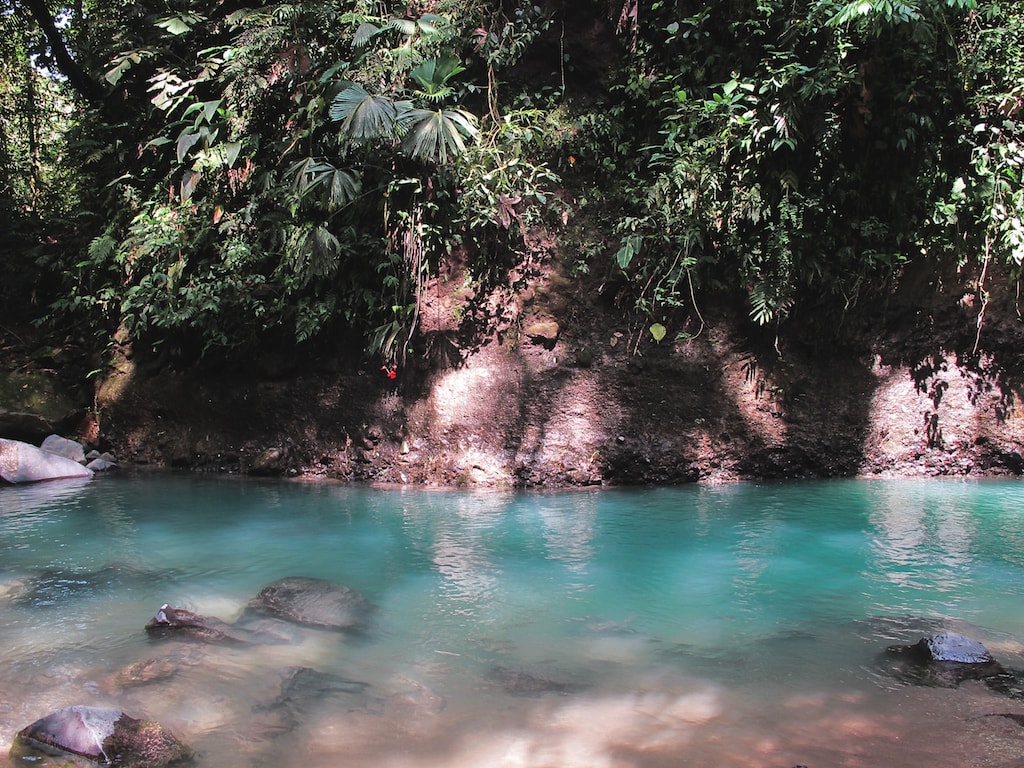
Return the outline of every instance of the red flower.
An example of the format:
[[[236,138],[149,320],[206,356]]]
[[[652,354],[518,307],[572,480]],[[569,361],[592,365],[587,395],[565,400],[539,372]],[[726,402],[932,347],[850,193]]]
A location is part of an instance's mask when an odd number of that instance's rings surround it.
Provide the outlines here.
[[[397,378],[397,367],[393,365],[388,366],[381,366],[381,370],[384,371],[387,377],[392,380]]]

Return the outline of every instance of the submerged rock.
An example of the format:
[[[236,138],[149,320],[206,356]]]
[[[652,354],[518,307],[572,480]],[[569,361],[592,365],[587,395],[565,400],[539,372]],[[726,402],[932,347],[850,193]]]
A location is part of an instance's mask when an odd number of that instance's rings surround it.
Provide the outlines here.
[[[229,624],[217,618],[201,615],[185,609],[175,608],[165,604],[157,612],[145,628],[149,635],[156,638],[181,637],[209,643],[244,644],[258,643],[262,641],[260,635],[247,629]]]
[[[144,685],[168,679],[174,676],[178,670],[178,665],[169,659],[161,658],[149,658],[125,666],[118,672],[115,681],[118,688],[124,688]]]
[[[370,684],[352,680],[330,673],[326,673],[307,667],[292,667],[284,670],[280,693],[272,702],[254,707],[248,723],[254,735],[264,738],[274,738],[295,729],[307,715],[309,710],[322,702],[343,696],[361,696]],[[357,708],[366,703],[360,698],[351,702]]]
[[[553,693],[564,695],[578,692],[584,690],[586,686],[577,681],[541,670],[502,665],[497,665],[490,668],[485,676],[488,681],[497,684],[507,693],[518,696],[539,696],[544,694]]]
[[[364,625],[371,607],[364,597],[354,589],[327,580],[304,577],[287,577],[267,585],[249,604],[250,610],[300,624],[329,629],[340,630],[360,628]]]
[[[144,571],[129,565],[113,563],[97,569],[88,571],[73,569],[47,569],[25,580],[15,599],[17,603],[37,608],[63,607],[72,601],[94,598],[136,584],[153,583],[162,577],[161,573]]]
[[[12,757],[30,758],[34,752],[58,755],[64,754],[78,756],[112,768],[161,768],[185,762],[191,758],[191,752],[159,723],[132,718],[120,710],[77,705],[59,710],[36,721],[16,734],[11,750]]]

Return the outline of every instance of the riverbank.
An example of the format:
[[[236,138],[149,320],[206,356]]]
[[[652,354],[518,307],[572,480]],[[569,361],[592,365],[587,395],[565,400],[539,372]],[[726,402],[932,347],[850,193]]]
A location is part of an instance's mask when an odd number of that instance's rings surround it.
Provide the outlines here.
[[[991,273],[986,291],[971,274],[939,275],[925,262],[907,270],[885,298],[852,303],[841,315],[827,310],[835,301],[807,302],[781,326],[756,327],[740,304],[691,308],[671,323],[660,343],[648,331],[649,320],[631,316],[615,305],[601,280],[572,270],[549,233],[532,241],[530,257],[501,284],[484,290],[453,263],[424,289],[417,339],[410,356],[393,374],[345,349],[267,350],[240,367],[175,367],[114,338],[104,359],[88,358],[72,335],[59,341],[1,328],[6,369],[0,411],[38,414],[48,428],[115,456],[124,465],[171,467],[214,472],[335,478],[344,481],[446,486],[557,487],[663,484],[790,478],[1019,475],[1024,469],[1024,419],[1021,410],[1024,334],[1012,282]]]
[[[550,258],[522,285],[471,296],[459,274],[444,275],[426,289],[418,352],[391,378],[377,366],[323,349],[313,356],[275,351],[244,369],[210,371],[149,368],[128,346],[117,346],[107,371],[78,390],[78,418],[61,422],[70,436],[115,454],[122,463],[222,472],[318,477],[419,485],[530,487],[731,482],[736,480],[852,476],[1019,475],[1023,469],[1024,421],[1020,412],[1022,328],[1013,295],[991,295],[978,334],[979,292],[967,274],[940,282],[924,265],[882,303],[854,305],[840,317],[802,313],[778,328],[760,328],[728,307],[706,308],[656,343],[642,323],[630,321]]]

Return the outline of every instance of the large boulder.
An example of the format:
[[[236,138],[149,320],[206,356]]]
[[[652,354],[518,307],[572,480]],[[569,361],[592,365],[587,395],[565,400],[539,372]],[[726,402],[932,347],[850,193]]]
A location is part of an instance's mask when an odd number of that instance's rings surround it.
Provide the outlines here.
[[[33,413],[15,412],[0,410],[0,436],[10,439],[22,441],[34,444],[39,442],[54,431],[54,423],[43,417]]]
[[[0,480],[13,484],[59,479],[92,477],[93,471],[75,461],[41,449],[24,442],[0,438]]]
[[[346,586],[322,579],[303,577],[287,577],[265,586],[249,604],[250,611],[305,625],[336,630],[357,629],[364,625],[371,606],[359,592]]]
[[[168,731],[156,722],[140,720],[130,717],[120,710],[77,705],[58,710],[36,721],[22,730],[16,735],[11,748],[12,757],[30,757],[35,753],[76,756],[113,768],[162,768],[185,762],[191,758],[191,752]]]

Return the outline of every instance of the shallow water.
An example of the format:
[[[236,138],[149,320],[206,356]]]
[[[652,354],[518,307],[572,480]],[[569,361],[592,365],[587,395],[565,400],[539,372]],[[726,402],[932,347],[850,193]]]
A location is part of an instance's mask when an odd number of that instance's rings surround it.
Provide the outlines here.
[[[4,753],[20,727],[71,703],[118,707],[133,716],[160,721],[196,750],[199,766],[365,766],[475,768],[854,766],[1018,766],[1024,764],[1024,727],[998,714],[1024,714],[1024,704],[971,682],[956,688],[915,688],[893,678],[879,658],[886,647],[946,628],[975,636],[1007,667],[1024,670],[1024,486],[1017,482],[857,481],[538,494],[372,489],[333,485],[155,475],[0,489],[0,747]],[[302,627],[288,644],[227,647],[148,638],[143,628],[163,602],[234,622],[263,585],[289,574],[325,578],[360,590],[375,606],[365,631],[345,634]],[[146,659],[168,659],[174,675],[144,684],[125,684],[123,669]],[[320,683],[281,689],[288,670],[317,669]]]

